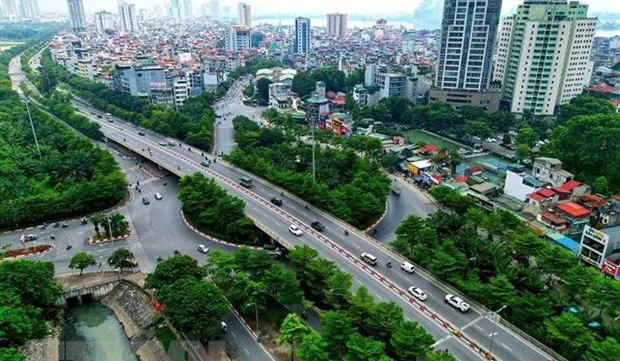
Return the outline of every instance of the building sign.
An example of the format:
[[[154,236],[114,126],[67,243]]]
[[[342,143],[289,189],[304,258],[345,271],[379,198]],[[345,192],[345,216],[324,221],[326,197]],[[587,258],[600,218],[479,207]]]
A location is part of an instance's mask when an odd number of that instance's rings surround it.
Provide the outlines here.
[[[586,225],[584,229],[584,236],[586,236],[594,240],[604,244],[607,245],[610,236],[590,226]]]
[[[618,266],[613,258],[609,257],[603,263],[601,268],[602,272],[604,272],[610,275],[615,278],[615,279],[620,280],[620,267]]]

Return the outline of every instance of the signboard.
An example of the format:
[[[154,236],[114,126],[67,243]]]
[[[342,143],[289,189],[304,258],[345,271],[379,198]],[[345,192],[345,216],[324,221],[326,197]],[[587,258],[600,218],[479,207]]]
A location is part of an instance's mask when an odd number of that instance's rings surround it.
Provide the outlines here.
[[[584,236],[586,236],[594,240],[604,244],[607,245],[610,236],[590,226],[586,225],[584,229]]]
[[[603,263],[601,268],[602,272],[604,272],[619,280],[620,280],[620,267],[618,266],[613,258],[609,257]]]

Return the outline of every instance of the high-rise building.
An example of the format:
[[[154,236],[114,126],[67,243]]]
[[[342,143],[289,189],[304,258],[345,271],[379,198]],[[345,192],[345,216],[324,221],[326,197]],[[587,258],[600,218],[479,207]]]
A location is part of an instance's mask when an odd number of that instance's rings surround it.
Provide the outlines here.
[[[183,16],[184,20],[189,20],[193,19],[193,7],[192,0],[184,0],[183,5]]]
[[[211,17],[215,19],[219,19],[220,17],[220,1],[218,0],[211,0],[210,4],[211,10]]]
[[[246,26],[249,28],[253,27],[252,26],[251,17],[251,7],[249,4],[245,3],[239,3],[238,6],[239,23]]]
[[[236,53],[249,51],[251,46],[250,29],[243,25],[234,25],[229,28],[228,36],[226,38],[226,49]]]
[[[169,16],[174,19],[179,20],[183,19],[182,18],[182,12],[180,0],[171,0],[171,4],[169,10]]]
[[[309,18],[299,17],[295,19],[295,29],[294,52],[296,54],[306,54],[310,53],[311,47],[311,22]]]
[[[135,32],[139,31],[138,16],[136,8],[134,4],[123,3],[121,7],[120,19],[121,27],[124,32]]]
[[[102,33],[109,29],[113,29],[114,27],[114,22],[112,13],[105,11],[95,12],[95,22],[96,28],[99,33]]]
[[[86,25],[84,9],[82,0],[67,0],[68,9],[69,11],[69,15],[71,26],[73,31],[77,33],[82,32],[86,30]]]
[[[445,0],[441,29],[441,39],[434,87],[429,91],[429,101],[450,103],[455,109],[465,105],[482,107],[490,111],[496,111],[499,107],[500,92],[490,90],[492,71],[493,46],[495,41],[500,15],[502,0]]]
[[[10,19],[17,19],[19,16],[18,9],[16,5],[16,1],[14,0],[2,0],[3,13],[3,17]]]
[[[593,66],[590,57],[597,22],[597,18],[587,18],[588,5],[576,1],[556,0],[526,0],[518,6],[516,15],[505,19],[502,23],[502,29],[496,53],[493,79],[502,83],[502,99],[510,104],[510,108],[513,113],[523,113],[527,111],[537,115],[550,115],[554,113],[556,106],[565,104],[582,92],[584,86],[589,84]]]
[[[39,7],[38,4],[38,0],[21,0],[20,7],[20,14],[22,18],[33,19],[39,19],[40,15]]]
[[[333,13],[327,15],[327,26],[328,36],[338,37],[342,37],[346,36],[347,30],[347,14]]]

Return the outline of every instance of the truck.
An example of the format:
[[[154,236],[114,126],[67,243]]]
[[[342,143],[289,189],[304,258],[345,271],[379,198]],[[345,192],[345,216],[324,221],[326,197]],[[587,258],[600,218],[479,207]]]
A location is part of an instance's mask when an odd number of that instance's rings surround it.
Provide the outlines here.
[[[397,184],[393,184],[391,188],[392,193],[398,196],[401,194],[402,188]]]
[[[252,186],[252,179],[248,177],[241,177],[239,181],[240,185],[241,185],[247,188],[251,188]]]

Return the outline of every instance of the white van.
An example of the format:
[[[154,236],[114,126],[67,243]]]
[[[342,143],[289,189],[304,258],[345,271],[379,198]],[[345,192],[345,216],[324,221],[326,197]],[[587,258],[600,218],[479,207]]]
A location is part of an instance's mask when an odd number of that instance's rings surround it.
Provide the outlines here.
[[[361,255],[361,259],[368,264],[372,266],[373,266],[377,265],[378,261],[376,257],[373,255],[369,253],[362,253]]]
[[[401,265],[401,269],[402,269],[407,272],[411,274],[413,274],[415,270],[413,265],[411,263],[407,262],[403,262]]]

